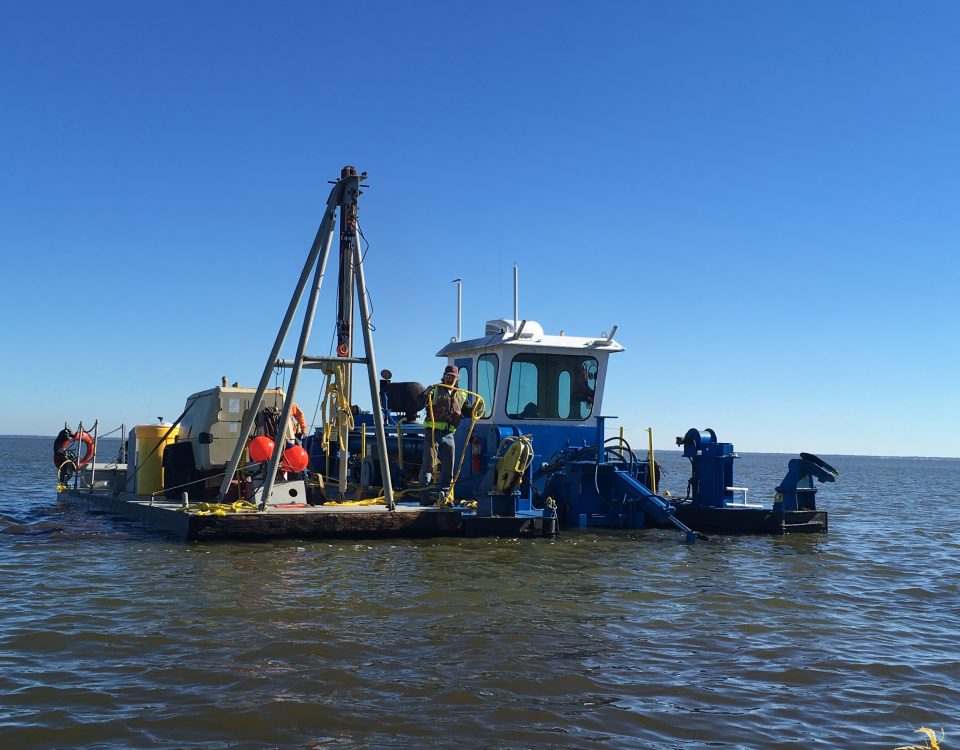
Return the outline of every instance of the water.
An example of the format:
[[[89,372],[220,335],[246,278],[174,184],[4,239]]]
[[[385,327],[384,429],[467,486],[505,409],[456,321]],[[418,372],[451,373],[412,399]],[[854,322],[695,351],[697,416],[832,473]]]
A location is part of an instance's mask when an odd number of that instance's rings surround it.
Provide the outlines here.
[[[821,486],[818,502],[830,512],[830,534],[823,536],[720,538],[686,547],[673,532],[567,533],[555,541],[482,539],[353,543],[298,540],[256,544],[180,544],[56,500],[49,439],[0,438],[0,602],[0,748],[701,748],[888,747],[924,741],[912,731],[921,725],[945,729],[944,747],[955,747],[960,703],[959,460],[826,457],[842,474],[836,484]],[[767,499],[785,472],[788,456],[751,454],[738,461],[736,483],[754,488],[750,498]],[[688,471],[680,455],[664,453],[666,488],[682,495]]]

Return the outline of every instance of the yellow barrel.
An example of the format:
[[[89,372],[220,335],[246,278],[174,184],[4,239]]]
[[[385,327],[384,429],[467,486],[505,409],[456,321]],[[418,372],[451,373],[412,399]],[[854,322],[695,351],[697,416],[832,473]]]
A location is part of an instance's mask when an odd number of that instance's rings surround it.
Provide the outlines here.
[[[149,495],[153,493],[163,491],[163,479],[162,456],[166,445],[173,443],[179,432],[179,428],[172,428],[168,425],[136,425],[134,429],[136,444],[136,455],[138,468],[136,478],[136,491],[138,495]]]

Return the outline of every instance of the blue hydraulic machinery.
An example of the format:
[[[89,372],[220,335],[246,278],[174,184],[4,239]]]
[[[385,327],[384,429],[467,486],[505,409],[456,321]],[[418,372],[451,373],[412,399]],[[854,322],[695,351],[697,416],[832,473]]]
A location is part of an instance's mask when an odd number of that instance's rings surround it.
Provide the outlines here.
[[[814,478],[821,482],[834,482],[838,475],[837,470],[815,455],[801,452],[799,458],[789,460],[787,474],[776,489],[778,503],[782,502],[782,511],[809,510],[816,510],[816,497],[817,489],[814,485]]]
[[[692,427],[681,437],[676,437],[676,444],[683,447],[683,456],[691,460],[692,474],[688,482],[687,497],[695,506],[723,508],[733,497],[733,461],[737,458],[732,444],[719,442],[713,429],[698,430]]]
[[[555,500],[565,523],[583,528],[594,526],[621,528],[642,528],[648,515],[659,524],[671,524],[683,532],[688,543],[694,542],[699,535],[678,519],[673,505],[649,489],[649,472],[655,469],[637,458],[625,440],[617,437],[603,440],[604,417],[598,417],[597,444],[562,449],[532,474],[534,483],[544,478],[543,497]]]
[[[722,508],[731,506],[737,488],[733,486],[733,461],[737,458],[732,444],[719,442],[713,429],[698,430],[692,427],[681,437],[676,438],[677,445],[683,447],[683,455],[691,460],[692,474],[688,483],[687,498],[695,508]],[[795,511],[816,510],[814,479],[823,482],[834,482],[838,474],[837,470],[815,455],[808,453],[800,453],[800,457],[789,461],[787,474],[776,489],[775,508],[784,512]]]

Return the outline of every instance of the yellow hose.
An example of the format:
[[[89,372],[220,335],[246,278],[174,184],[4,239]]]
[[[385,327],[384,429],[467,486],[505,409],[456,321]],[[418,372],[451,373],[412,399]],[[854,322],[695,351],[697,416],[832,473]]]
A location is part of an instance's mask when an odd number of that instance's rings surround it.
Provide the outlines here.
[[[187,508],[180,509],[198,516],[210,515],[224,516],[230,513],[235,513],[258,512],[257,506],[245,500],[239,500],[233,503],[196,503]]]
[[[503,439],[498,447],[497,453],[500,454],[505,445],[510,444],[497,462],[495,476],[497,492],[501,494],[512,491],[522,478],[533,459],[534,455],[531,434],[521,436],[509,436]]]
[[[354,427],[354,421],[349,402],[344,392],[345,368],[343,364],[336,364],[331,373],[329,382],[325,390],[321,407],[323,438],[323,443],[327,452],[332,431],[336,426],[339,447],[341,451],[345,451],[347,447],[344,440],[344,435]]]

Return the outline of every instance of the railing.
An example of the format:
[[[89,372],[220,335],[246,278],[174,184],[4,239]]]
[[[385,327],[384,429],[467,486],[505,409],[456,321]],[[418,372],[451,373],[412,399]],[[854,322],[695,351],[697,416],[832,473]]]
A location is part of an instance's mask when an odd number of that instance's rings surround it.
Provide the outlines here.
[[[725,487],[726,492],[734,493],[734,498],[725,501],[724,505],[727,507],[735,507],[758,508],[764,506],[754,503],[752,504],[748,502],[747,495],[750,488],[742,487]]]

